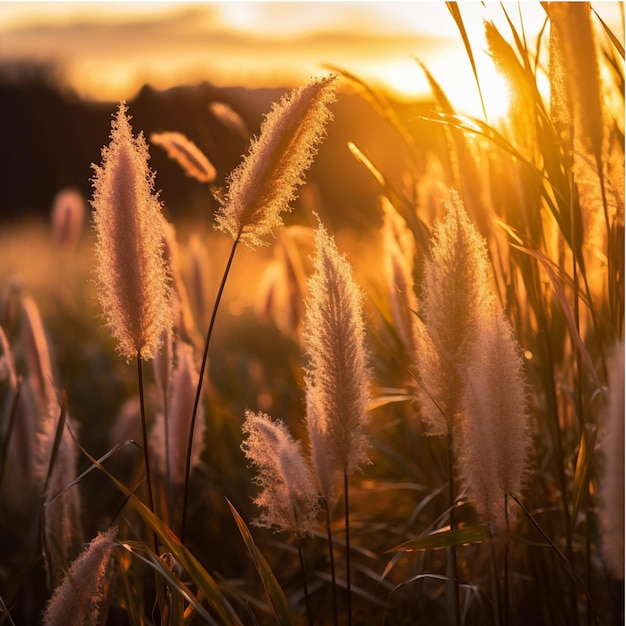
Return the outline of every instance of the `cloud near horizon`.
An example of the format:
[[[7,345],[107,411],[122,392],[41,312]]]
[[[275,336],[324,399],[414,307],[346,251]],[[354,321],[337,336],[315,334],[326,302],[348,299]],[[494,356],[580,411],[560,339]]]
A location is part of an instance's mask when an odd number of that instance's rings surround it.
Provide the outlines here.
[[[369,13],[365,10],[367,3],[355,3],[350,21],[349,3],[285,3],[286,14],[277,22],[278,28],[270,28],[266,22],[277,19],[267,7],[250,7],[250,3],[244,3],[252,12],[220,14],[220,5],[181,5],[176,11],[157,15],[140,15],[116,21],[79,14],[75,21],[47,22],[33,15],[33,24],[22,23],[2,33],[0,39],[0,64],[31,62],[50,65],[79,93],[95,99],[129,98],[145,83],[160,88],[206,80],[218,85],[243,85],[253,87],[291,86],[312,76],[324,73],[323,64],[329,64],[354,72],[369,80],[380,78],[370,68],[380,69],[386,64],[411,61],[412,57],[430,58],[445,51],[450,45],[450,37],[417,33],[409,24],[400,29],[389,16],[381,21],[378,30],[372,27],[376,14],[372,9],[379,3],[372,3]],[[417,91],[425,89],[426,82],[414,86]]]

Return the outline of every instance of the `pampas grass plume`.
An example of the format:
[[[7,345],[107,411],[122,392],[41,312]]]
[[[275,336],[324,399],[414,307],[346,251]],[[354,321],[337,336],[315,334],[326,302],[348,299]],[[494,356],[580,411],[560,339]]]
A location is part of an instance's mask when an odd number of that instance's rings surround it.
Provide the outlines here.
[[[214,166],[199,148],[183,134],[178,132],[162,132],[150,134],[150,141],[166,150],[168,156],[177,162],[188,176],[204,183],[212,183],[216,177],[216,171]]]
[[[201,342],[196,326],[186,286],[183,277],[181,256],[175,226],[163,218],[162,220],[164,252],[164,257],[171,277],[174,325],[175,330],[188,340]]]
[[[94,166],[96,174],[94,180],[93,217],[97,238],[96,252],[100,299],[107,322],[116,340],[119,353],[128,359],[139,356],[146,360],[153,358],[158,350],[162,331],[171,327],[171,308],[169,302],[168,274],[162,255],[161,203],[153,192],[153,176],[148,167],[148,150],[142,134],[133,137],[125,103],[121,102],[112,126],[111,143],[102,150],[103,166]]]
[[[209,103],[209,111],[226,127],[238,135],[247,142],[250,138],[251,134],[247,125],[243,118],[228,105],[222,102],[216,101]]]
[[[419,393],[421,413],[431,435],[451,434],[455,416],[459,413],[463,383],[461,373],[475,343],[481,317],[493,307],[493,296],[490,290],[488,271],[488,260],[485,242],[470,221],[457,194],[452,192],[447,202],[447,213],[444,219],[434,226],[429,256],[425,259],[420,304],[420,316],[424,323],[419,328],[419,346],[416,356],[421,389]]]
[[[245,414],[245,421],[242,428],[244,438],[241,447],[246,457],[258,472],[253,481],[262,489],[254,501],[263,511],[254,524],[280,531],[291,532],[298,537],[311,532],[318,509],[318,494],[313,477],[302,452],[300,443],[292,438],[284,423],[280,420],[274,421],[267,415],[260,412],[256,414],[248,410]]]
[[[168,402],[167,409],[170,477],[172,483],[182,485],[185,477],[185,455],[193,406],[193,402],[198,378],[198,372],[195,364],[193,347],[179,340],[175,348],[175,366],[172,372],[167,395]],[[166,452],[164,414],[159,412],[156,417],[151,433],[154,455],[155,469],[162,475],[167,467]],[[205,426],[203,408],[199,405],[196,419],[191,462],[192,467],[198,463],[202,448]]]
[[[482,520],[489,520],[498,532],[506,529],[505,500],[509,494],[520,495],[527,474],[530,445],[530,416],[528,410],[528,390],[521,355],[511,324],[502,312],[494,311],[493,315],[485,314],[481,319],[480,328],[465,374],[461,446],[459,446],[458,467],[463,481],[468,489],[469,498],[474,504]]]
[[[6,381],[10,389],[14,394],[17,390],[18,384],[18,379],[15,367],[15,364],[11,348],[4,329],[0,325],[0,383]]]
[[[187,246],[189,283],[190,287],[189,292],[191,304],[198,325],[204,326],[208,320],[209,305],[208,307],[209,298],[207,285],[210,283],[210,273],[208,269],[208,254],[206,246],[201,237],[197,233],[192,233],[189,238]]]
[[[393,324],[408,354],[413,357],[417,350],[417,321],[416,314],[418,306],[413,276],[413,270],[415,250],[415,242],[412,234],[405,222],[387,199],[383,197],[382,201],[383,211],[383,227],[384,263],[385,272],[389,289],[389,298]]]
[[[334,100],[334,75],[324,78],[316,79],[287,95],[274,105],[262,124],[260,136],[252,141],[248,155],[230,176],[227,196],[219,201],[223,204],[217,217],[217,227],[252,248],[263,244],[263,237],[281,224],[280,214],[289,209],[289,203],[293,200],[296,187],[302,184],[304,172],[310,167],[317,145],[321,140],[327,123],[332,115],[326,106]]]
[[[60,191],[54,198],[52,212],[52,222],[54,237],[56,242],[62,250],[67,251],[74,249],[79,239],[82,229],[84,219],[85,207],[85,202],[83,196],[75,189],[68,188]]]
[[[305,335],[308,361],[305,377],[308,410],[307,421],[310,434],[316,471],[326,473],[329,468],[321,469],[320,464],[322,457],[338,472],[348,474],[353,473],[366,458],[367,438],[364,431],[367,422],[368,388],[368,357],[365,346],[365,329],[362,307],[362,294],[353,279],[349,262],[338,253],[334,240],[320,223],[316,235],[316,256],[314,260],[314,272],[308,283],[309,295],[306,306]],[[323,450],[315,450],[316,446],[322,446]]]
[[[45,522],[44,529],[46,542],[45,561],[50,588],[54,588],[60,581],[65,563],[71,561],[76,555],[77,548],[82,544],[83,540],[81,516],[81,496],[77,485],[69,486],[78,474],[77,469],[77,450],[67,428],[64,428],[45,496]],[[73,425],[68,416],[68,423]]]
[[[82,626],[87,623],[97,623],[100,611],[100,605],[104,597],[107,569],[113,550],[116,545],[117,528],[112,528],[107,531],[99,534],[91,542],[84,551],[72,564],[68,574],[60,585],[56,589],[46,608],[43,618],[43,626]]]
[[[557,59],[565,64],[559,76],[564,80],[568,103],[572,113],[571,117],[574,127],[574,133],[592,153],[599,163],[602,150],[603,138],[603,115],[601,95],[602,93],[598,55],[591,18],[591,5],[587,2],[553,2],[546,5],[551,25],[551,52],[557,47]]]

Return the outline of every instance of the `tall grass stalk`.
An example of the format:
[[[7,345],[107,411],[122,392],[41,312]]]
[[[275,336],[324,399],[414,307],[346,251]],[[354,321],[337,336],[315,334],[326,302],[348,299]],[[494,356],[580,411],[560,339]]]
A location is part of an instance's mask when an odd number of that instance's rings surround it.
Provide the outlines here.
[[[347,588],[348,600],[348,621],[352,620],[349,535],[349,505],[348,476],[367,460],[365,427],[367,422],[368,384],[369,377],[361,294],[352,276],[351,268],[346,259],[339,254],[334,241],[320,222],[315,238],[316,254],[314,261],[314,272],[308,283],[310,297],[307,301],[305,327],[308,362],[305,375],[307,398],[307,423],[311,441],[313,462],[322,494],[328,507],[333,500],[333,484],[336,476],[342,476],[345,506]]]
[[[198,376],[198,382],[195,395],[191,418],[185,458],[185,475],[183,493],[182,515],[181,526],[181,542],[185,542],[187,523],[187,516],[189,496],[189,487],[194,435],[197,416],[201,395],[205,372],[208,360],[209,347],[218,310],[239,241],[239,239],[235,239],[232,246],[215,300],[205,341],[201,363]]]
[[[315,152],[324,135],[326,125],[332,116],[327,107],[334,99],[334,76],[312,80],[307,84],[283,97],[267,115],[261,127],[260,136],[252,141],[248,153],[240,165],[229,176],[227,194],[218,197],[221,207],[216,219],[218,229],[231,235],[233,244],[216,298],[206,337],[188,441],[183,505],[181,539],[185,538],[189,488],[189,475],[195,423],[214,322],[237,246],[240,242],[252,249],[264,243],[263,238],[283,223],[280,214],[288,210],[297,187],[304,182],[304,173],[312,163]]]
[[[154,503],[144,393],[142,361],[154,358],[159,350],[163,334],[171,331],[172,321],[168,272],[163,258],[162,217],[159,199],[153,192],[154,175],[148,168],[148,149],[142,134],[133,137],[126,105],[123,101],[112,124],[111,143],[102,150],[102,167],[95,166],[93,206],[93,219],[97,237],[96,244],[97,273],[100,299],[107,322],[116,340],[119,353],[128,359],[136,358],[140,405],[144,460],[149,508],[154,513]],[[154,548],[158,554],[157,537],[154,533]]]
[[[306,569],[303,555],[302,546],[302,542],[301,538],[297,538],[297,547],[302,575],[302,581],[306,607],[308,622],[309,626],[313,626],[314,624],[313,615],[310,600],[307,580]]]
[[[138,352],[136,359],[137,367],[138,386],[140,405],[141,428],[142,432],[143,451],[148,501],[148,506],[151,512],[155,512],[154,504],[153,485],[151,474],[151,470],[147,422],[144,393],[143,368],[143,361]],[[159,554],[158,545],[158,541],[157,534],[153,532],[153,540],[155,553]]]
[[[290,532],[296,540],[302,574],[303,584],[308,620],[312,625],[312,617],[306,578],[306,571],[301,546],[301,538],[311,532],[318,512],[318,492],[315,479],[301,448],[301,444],[293,439],[284,423],[280,421],[272,421],[267,414],[248,412],[242,429],[244,437],[241,447],[247,458],[258,471],[253,481],[262,489],[253,501],[261,508],[261,514],[253,523],[259,526],[264,526],[274,530]]]

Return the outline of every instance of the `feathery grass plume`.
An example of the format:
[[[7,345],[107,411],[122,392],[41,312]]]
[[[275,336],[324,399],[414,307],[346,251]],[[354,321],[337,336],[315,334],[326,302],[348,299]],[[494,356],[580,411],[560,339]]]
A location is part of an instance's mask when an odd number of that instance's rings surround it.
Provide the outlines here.
[[[214,166],[199,148],[183,134],[178,132],[162,132],[160,133],[152,133],[149,138],[152,143],[161,147],[167,152],[168,157],[176,161],[190,178],[194,178],[200,182],[211,183],[216,179],[216,171]]]
[[[170,374],[172,370],[173,354],[173,342],[171,332],[164,331],[162,337],[161,346],[152,363],[155,381],[160,395],[160,399],[163,408],[166,407],[169,394],[169,386]]]
[[[278,244],[274,248],[274,257],[263,274],[257,292],[255,303],[255,310],[261,319],[273,322],[284,334],[297,340],[302,322],[304,318],[304,296],[306,289],[306,276],[297,246],[297,238],[300,239],[302,234],[308,234],[308,230],[298,226],[291,226],[282,230],[278,238]]]
[[[383,227],[384,265],[389,291],[389,299],[391,306],[391,315],[394,326],[408,355],[414,356],[417,350],[417,320],[416,315],[418,304],[414,286],[413,271],[415,248],[415,240],[405,221],[398,214],[387,198],[382,197],[383,215]]]
[[[78,485],[68,486],[77,476],[77,451],[70,433],[64,427],[58,450],[47,487],[44,503],[45,508],[44,519],[45,546],[44,555],[50,589],[54,589],[61,579],[65,565],[74,558],[83,542],[81,515],[81,497]],[[75,429],[68,416],[68,422]]]
[[[558,46],[557,59],[565,63],[560,76],[565,79],[565,91],[571,112],[571,118],[574,128],[574,133],[600,164],[603,144],[603,115],[601,95],[602,93],[596,44],[591,19],[591,5],[587,2],[553,2],[545,4],[554,38],[552,42],[551,53]]]
[[[452,434],[454,421],[461,408],[464,370],[476,341],[481,318],[495,306],[489,284],[486,244],[469,219],[457,194],[452,191],[446,203],[447,213],[443,220],[434,226],[429,254],[425,260],[420,303],[420,316],[423,321],[419,326],[419,347],[416,356],[420,386],[419,394],[421,415],[432,435]]]
[[[93,217],[97,238],[96,253],[100,298],[107,322],[116,340],[119,353],[128,359],[139,356],[146,360],[151,359],[157,352],[162,331],[172,326],[167,270],[162,255],[161,203],[153,192],[153,176],[148,167],[148,150],[142,134],[133,137],[125,102],[121,102],[112,126],[110,146],[102,148],[103,166],[93,166],[96,173],[94,180]]]
[[[293,439],[284,423],[279,420],[273,421],[268,415],[261,412],[256,414],[247,409],[242,430],[244,437],[241,447],[246,457],[258,472],[253,480],[262,490],[253,502],[262,509],[262,514],[252,523],[278,531],[288,531],[299,537],[309,533],[313,528],[318,510],[318,493],[313,476],[302,452],[300,442]]]
[[[209,111],[225,126],[240,136],[247,142],[250,140],[251,134],[247,124],[241,116],[237,113],[228,105],[222,102],[215,101],[210,103],[209,104]]]
[[[319,490],[328,506],[335,501],[336,485],[338,474],[338,470],[331,457],[331,449],[327,443],[328,433],[325,422],[319,414],[317,408],[319,403],[311,387],[307,386],[305,390],[306,412],[306,423],[309,436],[311,459]]]
[[[317,146],[320,142],[331,114],[327,107],[334,99],[334,86],[335,75],[313,80],[282,98],[267,115],[261,127],[260,136],[252,141],[248,155],[229,177],[228,191],[226,197],[220,200],[222,206],[217,217],[217,228],[230,234],[235,241],[240,240],[252,248],[264,243],[262,238],[282,223],[280,213],[289,210],[289,204],[294,198],[295,189],[304,182],[304,173],[311,165]]]
[[[485,313],[480,320],[480,327],[464,371],[465,385],[461,443],[457,461],[461,477],[468,489],[469,496],[481,518],[492,523],[496,531],[506,531],[505,497],[508,506],[508,494],[519,496],[525,480],[531,441],[530,432],[530,415],[528,409],[528,392],[522,359],[513,328],[503,312],[494,310],[491,315]]]
[[[170,481],[175,484],[182,485],[185,477],[185,455],[195,392],[198,378],[198,374],[192,346],[180,340],[176,342],[175,351],[176,363],[169,382],[167,412],[168,428],[167,443],[163,411],[156,415],[152,428],[151,437],[154,453],[154,469],[163,476],[166,468],[166,450],[169,445]],[[202,407],[199,406],[195,424],[191,463],[192,467],[198,464],[203,445],[205,422]]]
[[[199,236],[195,233],[192,233],[189,238],[187,246],[187,251],[189,263],[190,285],[189,295],[195,318],[200,326],[206,324],[208,311],[208,302],[207,285],[209,281],[207,274],[207,252],[206,247]]]
[[[307,399],[307,422],[310,433],[316,472],[321,473],[328,471],[317,464],[323,458],[337,472],[351,474],[366,460],[367,439],[364,430],[367,421],[368,389],[368,357],[365,345],[365,329],[362,307],[362,294],[353,279],[349,263],[337,250],[334,240],[320,222],[315,238],[316,250],[313,274],[308,282],[309,296],[306,303],[305,336],[308,360],[305,376]],[[315,446],[322,446],[325,451],[315,450]],[[326,499],[330,494],[322,493]]]
[[[22,315],[20,339],[22,352],[27,371],[25,378],[23,417],[29,416],[29,421],[35,425],[34,433],[30,433],[31,440],[30,447],[32,456],[28,455],[32,464],[34,477],[39,485],[43,486],[51,456],[59,412],[59,403],[54,383],[55,378],[50,348],[39,310],[33,298],[26,294],[21,297],[20,303]]]
[[[68,188],[60,191],[54,198],[52,212],[52,219],[53,231],[55,240],[61,249],[65,251],[74,249],[77,243],[81,233],[83,224],[85,209],[85,203],[82,194],[74,189]]]
[[[107,574],[108,565],[117,542],[117,528],[114,527],[96,536],[85,549],[81,555],[74,560],[67,575],[63,581],[56,589],[46,608],[43,618],[43,626],[80,626],[98,623],[101,606],[106,594]]]
[[[601,226],[603,220],[605,230],[609,229],[609,213],[614,210],[602,205],[607,193],[602,187],[606,181],[605,136],[605,113],[602,100],[603,92],[596,44],[591,19],[591,5],[587,2],[553,2],[546,5],[551,24],[550,37],[550,86],[555,95],[552,99],[560,129],[566,143],[579,196],[583,220],[583,237],[595,248],[598,244],[598,237],[605,238]],[[592,259],[597,255],[593,254],[588,257]]]
[[[601,441],[601,449],[604,454],[604,465],[602,469],[600,486],[601,506],[601,527],[602,552],[610,574],[620,580],[624,580],[624,432],[625,410],[624,383],[624,341],[618,344],[612,357],[613,361],[609,378],[608,403],[603,435]]]
[[[16,372],[12,351],[4,330],[2,326],[0,326],[0,382],[6,381],[12,392],[16,392],[18,385],[18,378]]]
[[[194,343],[200,343],[201,339],[196,328],[189,298],[182,274],[182,267],[180,251],[176,236],[176,230],[173,224],[162,218],[164,249],[164,257],[168,267],[172,285],[172,297],[174,308],[174,328],[183,336]]]

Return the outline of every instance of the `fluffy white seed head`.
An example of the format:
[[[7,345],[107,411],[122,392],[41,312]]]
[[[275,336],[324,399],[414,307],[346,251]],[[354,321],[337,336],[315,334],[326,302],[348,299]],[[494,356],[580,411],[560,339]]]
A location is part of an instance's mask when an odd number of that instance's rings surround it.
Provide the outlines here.
[[[152,359],[158,350],[162,331],[171,327],[172,317],[169,299],[168,275],[162,255],[161,203],[153,192],[153,176],[148,167],[148,150],[142,134],[134,139],[125,105],[122,101],[112,125],[111,143],[102,150],[103,166],[94,166],[96,174],[94,179],[93,218],[97,237],[96,254],[100,299],[107,322],[116,340],[119,353],[129,359],[140,356],[144,359]]]
[[[274,421],[266,414],[246,411],[246,418],[242,429],[244,437],[241,447],[250,463],[258,470],[254,482],[262,489],[254,501],[262,510],[261,514],[254,524],[280,531],[287,531],[299,536],[309,533],[313,527],[318,509],[318,493],[313,476],[302,452],[300,442],[294,440],[281,420]]]
[[[100,613],[100,606],[105,594],[108,566],[114,549],[116,545],[117,528],[114,527],[105,532],[98,534],[91,542],[80,556],[75,559],[70,568],[69,573],[57,587],[47,606],[43,618],[43,626],[82,626],[87,623],[98,623],[98,617]]]
[[[217,227],[250,247],[264,244],[263,238],[282,223],[280,213],[289,210],[289,203],[294,199],[295,189],[304,182],[304,173],[310,166],[331,115],[327,107],[334,99],[334,76],[313,80],[282,98],[265,118],[261,128],[260,136],[252,141],[248,155],[230,176],[227,194],[217,217]]]
[[[164,149],[169,157],[177,162],[189,177],[194,178],[200,182],[211,183],[216,179],[216,171],[214,166],[201,150],[194,143],[181,133],[177,132],[162,132],[150,134],[150,141]]]
[[[313,450],[314,460],[324,455],[338,472],[350,474],[366,459],[367,438],[365,432],[368,408],[368,357],[365,346],[365,329],[362,307],[362,294],[353,279],[349,262],[338,253],[334,240],[320,223],[316,235],[316,256],[314,260],[314,272],[308,282],[309,296],[306,303],[305,338],[308,361],[305,377],[308,416],[307,420],[313,446],[324,446],[325,451]]]
[[[458,449],[458,466],[461,477],[482,520],[489,521],[499,532],[506,529],[505,496],[512,494],[519,497],[527,475],[530,446],[530,415],[528,409],[528,392],[521,355],[512,326],[502,312],[495,311],[493,315],[482,318],[480,328],[465,373],[461,440]]]
[[[463,367],[469,358],[474,345],[482,316],[491,314],[495,305],[489,279],[488,259],[485,242],[469,219],[458,196],[452,193],[447,203],[448,212],[443,220],[434,226],[429,256],[425,259],[420,306],[420,316],[423,321],[418,333],[419,344],[416,356],[421,388],[419,393],[422,417],[429,427],[430,434],[439,435],[451,432],[455,417],[459,413],[463,384]]]

